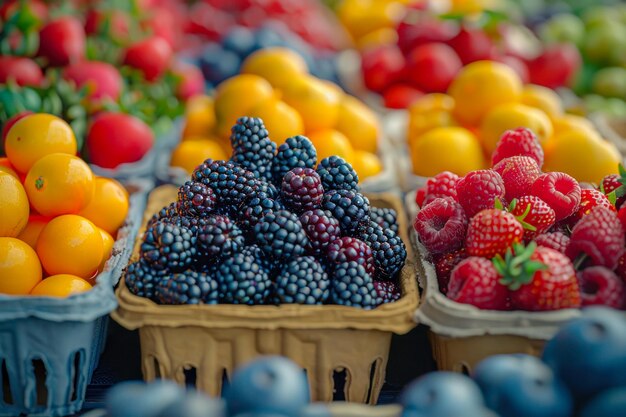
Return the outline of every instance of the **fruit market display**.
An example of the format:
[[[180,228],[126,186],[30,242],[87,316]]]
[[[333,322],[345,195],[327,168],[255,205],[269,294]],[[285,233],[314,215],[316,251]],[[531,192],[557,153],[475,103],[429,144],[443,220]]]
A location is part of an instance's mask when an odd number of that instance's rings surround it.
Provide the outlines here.
[[[241,67],[241,74],[230,78],[217,86],[214,98],[200,97],[190,100],[187,106],[185,126],[181,143],[173,152],[171,165],[185,168],[189,173],[206,158],[225,159],[231,154],[231,147],[228,139],[231,127],[242,114],[262,118],[271,138],[279,144],[284,143],[287,138],[304,133],[316,147],[319,160],[334,155],[340,156],[352,165],[362,180],[376,175],[384,169],[378,155],[381,131],[376,114],[359,100],[343,92],[337,85],[310,75],[305,61],[300,55],[286,48],[269,48],[255,52],[245,59]]]
[[[445,171],[428,180],[426,186],[417,193],[417,203],[421,208],[414,222],[415,230],[437,272],[440,291],[454,301],[470,304],[482,309],[544,311],[600,304],[622,309],[626,307],[626,280],[623,270],[625,235],[622,178],[614,173],[605,177],[598,188],[580,183],[565,173],[556,171],[542,172],[544,156],[536,136],[529,130],[519,129],[504,133],[493,155],[491,169],[470,171],[464,177]]]
[[[129,205],[128,194],[125,188],[115,180],[95,176],[88,165],[77,156],[77,141],[71,128],[65,121],[53,115],[40,113],[26,116],[15,123],[7,132],[3,149],[8,157],[2,159],[3,168],[0,172],[0,225],[0,293],[12,295],[33,295],[63,297],[88,290],[94,285],[96,274],[103,269],[111,253],[117,229],[124,223]]]
[[[416,100],[409,110],[409,125],[407,134],[414,174],[429,178],[443,171],[450,171],[459,175],[490,166],[489,156],[495,151],[501,136],[505,131],[522,127],[530,128],[537,137],[545,158],[545,171],[562,171],[582,182],[598,183],[607,175],[616,173],[622,156],[613,144],[603,139],[592,123],[582,117],[564,113],[559,98],[552,90],[536,85],[523,85],[516,73],[505,65],[490,61],[477,61],[463,68],[451,83],[446,94],[434,93],[423,96]]]
[[[394,210],[371,207],[368,198],[359,192],[359,176],[348,162],[336,155],[323,156],[318,153],[314,142],[303,136],[292,136],[279,146],[271,140],[261,118],[241,117],[231,129],[232,156],[229,161],[208,159],[194,170],[189,181],[180,187],[177,200],[153,216],[147,224],[140,248],[140,260],[128,266],[125,283],[133,294],[151,299],[161,304],[336,304],[370,309],[400,298],[397,276],[406,259],[406,250],[399,233]]]

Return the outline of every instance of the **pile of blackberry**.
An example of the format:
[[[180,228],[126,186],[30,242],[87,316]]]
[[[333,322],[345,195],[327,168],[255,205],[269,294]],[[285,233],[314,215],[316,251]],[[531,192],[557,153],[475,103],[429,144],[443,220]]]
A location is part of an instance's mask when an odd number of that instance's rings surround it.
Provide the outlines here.
[[[161,304],[335,304],[369,309],[400,299],[398,276],[406,258],[406,249],[398,234],[396,214],[393,210],[370,207],[370,202],[359,190],[357,174],[348,162],[336,155],[317,161],[317,152],[309,139],[303,136],[290,137],[279,147],[271,140],[262,119],[243,116],[232,129],[231,142],[233,152],[230,161],[207,160],[194,171],[189,181],[180,187],[177,200],[159,211],[149,220],[141,245],[140,260],[127,267],[126,284],[131,292]]]

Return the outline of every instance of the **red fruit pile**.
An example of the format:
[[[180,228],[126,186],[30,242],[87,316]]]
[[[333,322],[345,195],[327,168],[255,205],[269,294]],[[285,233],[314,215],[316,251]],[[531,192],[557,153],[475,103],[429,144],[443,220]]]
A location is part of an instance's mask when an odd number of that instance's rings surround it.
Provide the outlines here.
[[[434,264],[441,292],[454,301],[470,304],[482,309],[544,311],[593,305],[605,305],[626,310],[626,257],[625,250],[626,206],[621,207],[626,193],[626,171],[620,166],[621,175],[605,177],[599,189],[583,189],[575,179],[562,172],[542,172],[543,155],[536,136],[528,129],[520,128],[503,134],[493,155],[492,169],[473,171],[461,178],[446,171],[429,179],[424,187],[417,192],[416,201],[421,208],[414,222],[414,227],[430,261]]]

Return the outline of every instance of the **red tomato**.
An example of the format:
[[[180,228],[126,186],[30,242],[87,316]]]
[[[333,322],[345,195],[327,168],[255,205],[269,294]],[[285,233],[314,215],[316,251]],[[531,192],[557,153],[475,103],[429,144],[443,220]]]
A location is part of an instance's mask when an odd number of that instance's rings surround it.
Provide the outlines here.
[[[73,81],[79,88],[90,82],[90,88],[89,97],[94,100],[100,100],[104,98],[118,99],[121,92],[123,80],[120,74],[116,68],[108,63],[95,61],[84,61],[66,67],[64,71],[64,78]]]
[[[487,60],[492,58],[495,52],[495,45],[489,36],[483,31],[479,29],[472,29],[462,28],[458,34],[447,42],[456,52],[464,65],[481,60]]]
[[[376,92],[381,92],[386,88],[399,80],[404,70],[405,64],[405,59],[398,47],[394,45],[385,45],[383,46],[365,51],[362,55],[362,69],[364,81],[367,88]]]
[[[571,80],[580,67],[582,59],[578,50],[573,44],[557,44],[548,46],[541,55],[527,63],[530,77],[530,83],[541,85],[552,89],[567,85]]]
[[[175,74],[182,78],[177,88],[177,94],[181,99],[186,100],[193,96],[204,92],[205,84],[204,76],[199,68],[193,65],[178,61],[180,62],[175,63],[173,70]]]
[[[397,26],[398,40],[398,45],[403,52],[407,53],[416,47],[427,43],[436,42],[445,42],[451,39],[456,33],[456,26],[452,23],[440,20],[435,17],[425,15],[418,10],[413,12],[409,12],[403,21]]]
[[[44,26],[40,33],[40,42],[38,56],[46,58],[50,66],[63,66],[73,62],[77,62],[83,59],[85,54],[85,33],[82,24],[76,18],[65,16],[51,22]]]
[[[404,84],[396,84],[384,90],[383,98],[385,107],[393,109],[406,109],[417,99],[423,95],[423,92],[412,86]]]
[[[36,62],[29,58],[24,57],[6,56],[0,56],[0,84],[7,83],[9,79],[14,80],[19,86],[40,86],[43,80],[43,74],[41,69]]]
[[[450,47],[442,43],[429,43],[417,47],[407,56],[406,75],[407,79],[424,92],[445,92],[456,75],[462,67],[462,63],[455,51]]]
[[[106,168],[114,168],[123,163],[128,163],[138,161],[152,148],[154,141],[154,136],[150,127],[140,120],[133,116],[121,113],[101,113],[94,120],[87,134],[86,144],[90,161],[96,165]]]
[[[159,37],[152,37],[130,46],[126,51],[124,59],[124,64],[140,70],[148,81],[153,81],[160,77],[169,68],[172,55],[172,50],[169,44],[163,39]]]

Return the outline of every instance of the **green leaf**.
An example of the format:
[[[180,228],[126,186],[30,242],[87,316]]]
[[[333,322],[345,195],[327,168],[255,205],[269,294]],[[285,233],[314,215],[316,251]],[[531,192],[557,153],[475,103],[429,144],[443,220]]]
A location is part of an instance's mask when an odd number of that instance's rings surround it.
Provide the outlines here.
[[[616,190],[615,190],[608,194],[607,193],[607,197],[610,202],[614,207],[616,204],[617,199]]]

